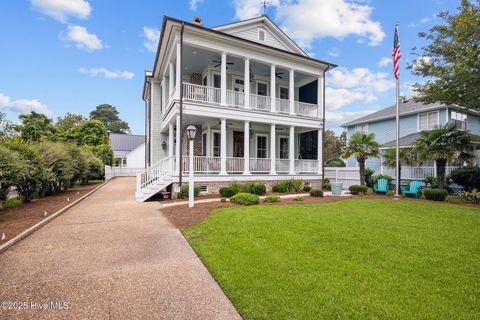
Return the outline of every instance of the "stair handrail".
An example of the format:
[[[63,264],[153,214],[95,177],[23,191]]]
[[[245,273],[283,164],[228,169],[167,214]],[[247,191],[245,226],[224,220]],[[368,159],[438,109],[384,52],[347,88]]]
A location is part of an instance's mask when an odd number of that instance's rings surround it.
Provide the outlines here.
[[[170,161],[171,157],[167,157],[158,161],[148,168],[138,174],[140,175],[137,178],[141,179],[137,183],[139,186],[140,190],[147,187],[156,181],[160,178],[166,175],[170,170]]]

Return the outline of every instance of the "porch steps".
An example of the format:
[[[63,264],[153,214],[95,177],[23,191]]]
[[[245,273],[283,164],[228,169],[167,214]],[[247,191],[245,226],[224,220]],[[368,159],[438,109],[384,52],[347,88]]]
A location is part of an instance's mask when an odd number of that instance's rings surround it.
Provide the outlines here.
[[[162,191],[171,184],[172,184],[173,180],[169,173],[170,163],[170,158],[166,158],[154,164],[142,172],[137,172],[137,186],[135,196],[137,202],[143,202]]]

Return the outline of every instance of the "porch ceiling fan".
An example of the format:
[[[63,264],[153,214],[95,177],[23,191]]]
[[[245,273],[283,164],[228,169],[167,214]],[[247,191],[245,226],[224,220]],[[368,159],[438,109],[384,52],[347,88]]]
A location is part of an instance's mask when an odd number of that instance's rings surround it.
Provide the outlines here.
[[[282,74],[283,76],[284,72],[275,72],[275,76],[280,79],[282,79]],[[264,74],[264,76],[270,76],[270,74]]]
[[[221,65],[221,61],[217,60],[213,59],[215,60],[212,60],[212,62],[217,63],[214,67],[215,68]],[[234,62],[228,62],[227,60],[226,64],[229,65],[234,65]]]

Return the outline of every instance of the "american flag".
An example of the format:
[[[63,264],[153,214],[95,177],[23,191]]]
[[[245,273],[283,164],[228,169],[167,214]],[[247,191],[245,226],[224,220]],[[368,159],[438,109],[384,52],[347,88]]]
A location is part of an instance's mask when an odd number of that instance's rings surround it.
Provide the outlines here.
[[[395,26],[394,42],[392,54],[393,58],[393,71],[394,75],[397,80],[399,79],[399,61],[401,57],[400,42],[399,43],[398,30],[398,22]]]

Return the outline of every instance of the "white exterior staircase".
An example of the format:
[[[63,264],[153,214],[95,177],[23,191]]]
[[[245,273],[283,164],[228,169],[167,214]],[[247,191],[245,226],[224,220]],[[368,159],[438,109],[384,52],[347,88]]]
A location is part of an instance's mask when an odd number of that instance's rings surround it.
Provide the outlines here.
[[[167,157],[157,162],[148,168],[143,171],[137,172],[136,183],[136,191],[135,196],[137,202],[141,202],[145,201],[159,192],[164,189],[172,183],[173,179],[171,175],[172,161],[174,157]]]

